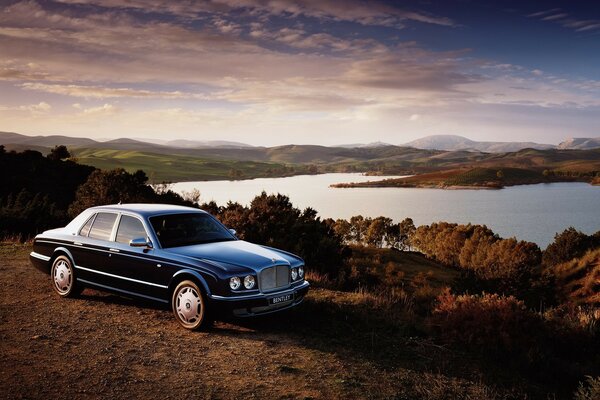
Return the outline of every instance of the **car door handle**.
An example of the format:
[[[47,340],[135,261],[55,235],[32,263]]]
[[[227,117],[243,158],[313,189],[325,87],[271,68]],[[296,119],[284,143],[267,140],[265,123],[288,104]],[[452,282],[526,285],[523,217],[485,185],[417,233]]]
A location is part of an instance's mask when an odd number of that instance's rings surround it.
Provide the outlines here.
[[[119,253],[120,250],[119,249],[111,248],[109,250],[110,252]]]

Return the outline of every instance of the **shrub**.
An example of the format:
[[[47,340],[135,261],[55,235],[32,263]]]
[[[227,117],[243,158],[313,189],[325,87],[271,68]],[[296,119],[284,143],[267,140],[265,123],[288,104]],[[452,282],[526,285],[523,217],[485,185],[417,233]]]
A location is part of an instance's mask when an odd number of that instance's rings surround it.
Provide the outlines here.
[[[577,390],[574,395],[574,400],[595,400],[600,399],[600,377],[586,376],[586,382],[580,382],[579,386]]]
[[[431,324],[442,340],[448,343],[464,344],[497,354],[508,353],[529,353],[532,358],[543,343],[538,340],[545,331],[543,320],[539,315],[527,310],[523,302],[512,296],[502,296],[495,294],[471,295],[454,295],[447,290],[439,296],[431,318]]]
[[[235,229],[241,239],[289,251],[302,256],[311,270],[327,275],[331,278],[338,273],[344,259],[347,255],[341,239],[335,231],[334,224],[331,220],[321,220],[314,209],[308,208],[302,211],[291,204],[289,197],[279,194],[268,195],[264,191],[252,200],[249,208],[230,201],[225,207],[219,207],[214,203],[202,204],[201,208],[211,212],[227,226]]]
[[[594,247],[600,245],[599,241],[593,236],[589,236],[579,231],[572,227],[571,227],[556,235],[555,236],[554,242],[549,245],[544,252],[542,258],[543,264],[547,267],[553,266],[582,256],[585,252]]]

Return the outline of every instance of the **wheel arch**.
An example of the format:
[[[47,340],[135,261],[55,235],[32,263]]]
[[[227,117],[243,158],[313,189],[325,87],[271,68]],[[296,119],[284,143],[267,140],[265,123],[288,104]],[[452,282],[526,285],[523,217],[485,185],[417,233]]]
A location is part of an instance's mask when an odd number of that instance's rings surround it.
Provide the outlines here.
[[[203,276],[199,272],[194,270],[185,269],[177,272],[172,277],[168,287],[169,294],[172,294],[177,285],[181,282],[188,279],[193,281],[200,285],[200,288],[205,292],[206,296],[210,296],[211,292],[208,284]],[[170,301],[171,296],[169,296]]]
[[[51,257],[49,261],[49,270],[50,270],[55,259],[61,255],[67,256],[72,264],[73,268],[75,268],[75,264],[74,259],[71,252],[66,248],[64,247],[59,247],[55,248]]]

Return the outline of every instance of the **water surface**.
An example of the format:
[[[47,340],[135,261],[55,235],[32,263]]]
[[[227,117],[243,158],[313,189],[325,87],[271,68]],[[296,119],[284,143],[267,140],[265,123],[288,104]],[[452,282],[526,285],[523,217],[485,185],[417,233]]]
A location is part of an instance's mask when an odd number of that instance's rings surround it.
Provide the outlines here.
[[[329,188],[330,183],[359,182],[387,178],[364,176],[360,174],[324,174],[320,175],[304,175],[285,178],[267,178],[239,181],[183,182],[172,185],[176,192],[189,191],[195,188],[200,189],[202,202],[213,200],[222,205],[231,200],[246,205],[263,190],[269,193],[280,193],[288,195],[295,206],[300,208],[311,207],[318,211],[321,217],[346,218],[359,214],[372,217],[383,215],[393,218],[396,222],[410,216],[417,225],[440,221],[463,223],[485,224],[503,237],[515,236],[519,239],[536,242],[543,248],[552,241],[555,234],[571,226],[589,234],[600,230],[600,187],[581,183],[558,183],[514,186],[500,190],[455,190],[408,188]]]

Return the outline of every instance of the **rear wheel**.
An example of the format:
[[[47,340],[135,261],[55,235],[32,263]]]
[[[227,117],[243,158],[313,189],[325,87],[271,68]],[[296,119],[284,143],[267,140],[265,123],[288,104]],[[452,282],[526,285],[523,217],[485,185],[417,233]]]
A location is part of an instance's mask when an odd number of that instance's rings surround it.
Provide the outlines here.
[[[54,259],[51,269],[51,277],[52,285],[56,293],[57,293],[62,297],[73,297],[77,295],[81,292],[82,288],[77,282],[75,278],[75,274],[72,262],[69,258],[63,255],[60,255]]]
[[[201,290],[196,283],[190,280],[186,280],[179,283],[173,292],[172,301],[171,300],[173,312],[180,325],[187,329],[194,330],[198,329],[206,324],[206,312],[205,301]]]

